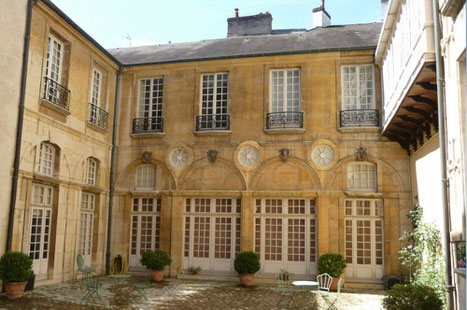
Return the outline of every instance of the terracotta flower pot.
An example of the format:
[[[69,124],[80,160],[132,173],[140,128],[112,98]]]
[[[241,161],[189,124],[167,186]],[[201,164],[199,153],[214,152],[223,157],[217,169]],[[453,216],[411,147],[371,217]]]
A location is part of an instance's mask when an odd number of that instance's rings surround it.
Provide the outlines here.
[[[161,282],[163,280],[164,274],[164,270],[152,270],[151,272],[152,280],[155,282]]]
[[[255,275],[253,274],[239,274],[239,277],[241,285],[246,287],[250,287],[252,285],[253,279]]]
[[[16,300],[21,298],[26,286],[27,282],[28,281],[24,282],[21,282],[5,283],[5,291],[8,299],[11,300]]]
[[[331,284],[330,291],[335,292],[337,291],[337,287],[339,279],[339,277],[334,277]]]

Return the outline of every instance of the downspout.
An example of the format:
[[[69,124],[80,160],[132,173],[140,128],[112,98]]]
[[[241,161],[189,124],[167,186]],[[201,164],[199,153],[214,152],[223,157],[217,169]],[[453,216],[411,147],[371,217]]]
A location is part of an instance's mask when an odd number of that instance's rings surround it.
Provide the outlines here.
[[[448,186],[447,171],[446,143],[445,110],[445,96],[444,92],[445,88],[445,82],[444,78],[445,74],[444,69],[444,64],[440,50],[440,32],[441,34],[439,15],[439,9],[438,0],[432,0],[433,10],[434,32],[435,55],[436,63],[437,94],[438,110],[439,136],[440,159],[441,165],[441,177],[443,214],[445,242],[445,271],[446,281],[447,303],[447,310],[453,309],[453,290],[451,268],[450,233],[450,216],[449,207],[447,199]]]
[[[115,160],[116,154],[116,142],[117,130],[118,108],[119,99],[120,83],[122,69],[121,65],[117,74],[115,95],[114,114],[113,124],[112,139],[111,162],[110,170],[109,187],[109,201],[108,214],[107,237],[106,260],[106,272],[107,276],[110,272],[111,248],[111,238],[112,218],[113,198],[114,188],[115,190],[114,181]]]
[[[14,222],[17,192],[19,169],[21,150],[21,146],[23,126],[25,102],[25,95],[27,78],[28,64],[29,48],[31,28],[32,10],[33,2],[38,0],[28,0],[27,5],[26,25],[24,39],[24,46],[22,64],[22,70],[20,94],[17,128],[16,133],[15,154],[13,170],[11,194],[10,199],[10,205],[8,223],[6,247],[6,251],[11,251],[12,247],[12,243]]]

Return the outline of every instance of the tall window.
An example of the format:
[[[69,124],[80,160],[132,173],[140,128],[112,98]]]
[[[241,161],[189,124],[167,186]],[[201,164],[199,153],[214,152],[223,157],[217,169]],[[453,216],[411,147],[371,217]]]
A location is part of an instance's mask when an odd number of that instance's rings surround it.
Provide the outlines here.
[[[86,184],[88,185],[92,185],[92,186],[96,185],[97,167],[97,162],[96,160],[92,158],[88,158],[86,164]]]
[[[96,69],[93,69],[92,83],[91,90],[91,103],[97,106],[100,106],[100,101],[101,83],[101,76],[102,76],[100,71]]]
[[[373,163],[351,163],[347,169],[348,189],[356,190],[361,191],[369,191],[373,192],[377,190],[376,167]]]
[[[228,114],[228,73],[218,73],[216,74],[206,74],[202,75],[202,89],[201,112],[202,115],[224,114]]]
[[[301,109],[300,104],[300,69],[288,69],[286,70],[271,70],[271,112],[300,112]]]
[[[151,164],[142,164],[144,165],[139,165],[136,170],[136,188],[139,189],[153,189],[155,186],[155,166]]]
[[[163,78],[144,79],[140,80],[139,103],[139,118],[158,118],[162,117],[163,95]]]
[[[60,83],[61,81],[62,66],[63,58],[63,43],[53,36],[49,34],[48,43],[47,55],[46,76],[55,82]]]
[[[90,193],[86,193],[82,192],[82,198],[80,214],[79,248],[79,252],[85,259],[87,264],[90,264],[91,257],[92,253],[93,227],[94,218],[95,202],[95,195]]]
[[[40,146],[40,149],[38,165],[38,172],[45,175],[49,176],[53,176],[54,172],[55,150],[55,149],[51,144],[43,142]]]
[[[374,83],[374,73],[372,65],[354,65],[350,66],[342,66],[342,90],[343,110],[352,110],[375,109]]]

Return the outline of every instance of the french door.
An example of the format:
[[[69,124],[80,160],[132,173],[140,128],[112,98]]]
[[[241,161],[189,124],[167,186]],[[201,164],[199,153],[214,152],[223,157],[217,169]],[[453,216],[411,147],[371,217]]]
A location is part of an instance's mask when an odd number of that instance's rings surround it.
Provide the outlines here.
[[[33,261],[33,270],[38,279],[44,278],[47,276],[51,231],[52,213],[53,197],[53,188],[50,186],[35,184],[33,186],[33,194],[32,198],[29,237],[29,256]]]
[[[186,200],[184,242],[184,252],[183,269],[187,269],[191,266],[197,267],[201,267],[203,271],[220,272],[233,272],[233,261],[236,253],[240,251],[240,223],[241,199],[223,198],[190,198]]]
[[[131,233],[129,262],[129,266],[138,267],[142,266],[140,265],[141,254],[146,251],[160,248],[160,224],[161,198],[133,198],[133,201],[131,217]]]
[[[316,206],[315,199],[256,199],[255,220],[255,251],[260,255],[261,261],[261,272],[268,274],[274,274],[280,272],[281,269],[299,275],[316,275]]]
[[[92,255],[93,233],[94,220],[95,200],[95,195],[91,193],[82,193],[81,209],[80,214],[79,247],[79,253],[83,256],[86,266],[91,266],[92,262]]]
[[[372,279],[376,280],[381,279],[384,273],[383,257],[383,206],[381,200],[345,200],[345,247],[347,266],[346,271],[346,277],[360,279]]]

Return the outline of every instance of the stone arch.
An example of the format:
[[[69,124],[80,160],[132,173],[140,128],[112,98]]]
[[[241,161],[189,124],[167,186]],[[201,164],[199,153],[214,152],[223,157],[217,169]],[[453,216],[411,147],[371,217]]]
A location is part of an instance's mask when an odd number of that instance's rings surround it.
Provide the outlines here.
[[[256,190],[302,190],[321,189],[319,177],[312,167],[300,159],[294,158],[289,158],[287,162],[283,162],[278,158],[274,158],[263,162],[252,178],[248,188]]]
[[[171,170],[163,162],[154,159],[150,159],[149,162],[145,162],[140,158],[130,163],[130,164],[124,169],[116,174],[115,182],[117,190],[125,190],[129,191],[135,189],[135,175],[136,167],[142,164],[153,164],[156,168],[156,190],[172,190],[177,188],[176,180]]]
[[[372,163],[377,166],[377,175],[378,185],[377,183],[378,192],[403,192],[408,190],[404,184],[400,175],[393,166],[384,160],[369,156],[366,162]],[[355,155],[349,155],[349,156],[342,158],[326,175],[323,188],[326,189],[347,190],[347,184],[343,177],[347,175],[346,167],[351,163],[355,162]]]
[[[191,164],[185,172],[179,178],[180,189],[192,190],[196,189],[199,190],[246,190],[246,182],[242,174],[236,166],[230,162],[219,157],[214,163],[210,163],[207,159],[201,159]]]

